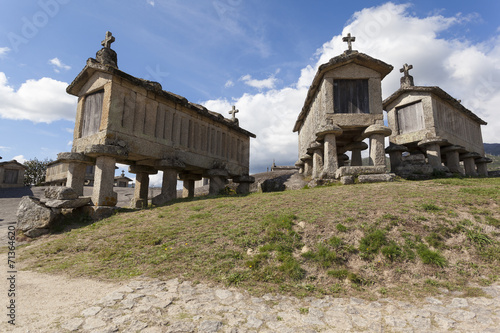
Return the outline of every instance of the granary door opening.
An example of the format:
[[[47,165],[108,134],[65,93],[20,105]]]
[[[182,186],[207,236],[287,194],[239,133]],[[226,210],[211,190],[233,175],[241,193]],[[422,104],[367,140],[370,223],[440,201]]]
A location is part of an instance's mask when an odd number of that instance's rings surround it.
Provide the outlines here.
[[[362,113],[370,113],[369,106],[368,79],[336,79],[334,82],[334,113],[347,113],[351,114]]]
[[[3,182],[6,184],[16,184],[18,183],[18,179],[19,171],[16,169],[5,169],[4,174],[4,178]]]
[[[104,89],[85,96],[83,111],[83,121],[82,128],[81,137],[84,137],[98,133],[99,131],[101,120],[103,102],[104,94]]]
[[[425,128],[425,124],[423,107],[421,100],[413,103],[407,104],[396,108],[397,126],[398,124],[399,134],[409,133],[421,130]]]

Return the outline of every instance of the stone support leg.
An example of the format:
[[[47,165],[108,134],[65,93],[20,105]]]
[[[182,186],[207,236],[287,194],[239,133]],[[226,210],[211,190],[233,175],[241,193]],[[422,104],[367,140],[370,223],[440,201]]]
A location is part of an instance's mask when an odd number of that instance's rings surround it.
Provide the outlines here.
[[[487,177],[488,175],[488,171],[487,164],[485,163],[478,163],[477,166],[477,174],[480,176]]]
[[[195,184],[195,180],[190,179],[187,179],[183,180],[183,198],[193,198],[194,196]]]
[[[228,182],[226,177],[222,176],[212,176],[210,177],[209,186],[209,195],[213,196],[218,195],[219,195],[222,190],[224,190],[224,189]]]
[[[162,205],[168,202],[177,198],[177,171],[174,169],[163,169],[163,178],[162,183],[161,194],[157,195],[152,200],[153,205]]]
[[[459,156],[459,152],[457,151],[451,151],[447,153],[446,154],[446,165],[450,171],[450,172],[455,173],[462,173],[462,171],[460,165]]]
[[[336,139],[335,134],[329,133],[324,136],[324,159],[323,174],[323,178],[331,179],[335,179],[335,173],[338,168],[338,161],[337,150]]]
[[[138,172],[136,175],[136,181],[134,193],[134,198],[132,204],[133,207],[138,208],[147,208],[148,206],[149,179],[149,174],[145,172]]]
[[[323,153],[321,149],[315,149],[313,153],[312,165],[312,177],[313,179],[317,179],[321,177],[323,168]]]
[[[313,164],[312,159],[308,159],[304,161],[304,173],[303,171],[304,176],[311,176],[312,174],[312,170]]]
[[[211,169],[213,170],[208,170],[207,175],[208,175],[210,179],[209,186],[209,195],[219,195],[222,190],[224,189],[228,182],[227,180],[228,176],[228,172],[226,170],[220,169]]]
[[[76,192],[78,196],[83,196],[83,191],[85,178],[86,164],[80,163],[69,163],[68,167],[67,176],[67,181],[66,186],[72,188]]]
[[[239,176],[233,177],[233,182],[237,183],[239,184],[236,190],[237,194],[246,194],[250,193],[250,185],[255,182],[255,178],[251,176],[247,175],[243,175]]]
[[[362,150],[360,149],[353,149],[351,152],[351,166],[362,166],[362,153],[361,155]]]
[[[369,155],[370,165],[379,166],[385,166],[386,164],[385,158],[384,139],[385,136],[382,134],[372,134],[369,139],[370,143],[370,151]]]
[[[438,169],[442,167],[441,154],[441,150],[439,144],[435,143],[431,144],[428,144],[426,148],[427,152],[427,156],[428,162],[433,168]]]
[[[473,157],[468,157],[470,158],[464,158],[463,162],[465,170],[465,174],[468,176],[477,176],[475,162]]]
[[[394,173],[397,167],[398,167],[402,164],[403,160],[403,156],[402,155],[403,151],[394,151],[389,153],[391,169],[391,173],[392,171]]]
[[[98,156],[96,159],[94,183],[92,198],[92,201],[95,206],[115,206],[117,202],[117,194],[113,191],[115,168],[115,158],[107,156]]]

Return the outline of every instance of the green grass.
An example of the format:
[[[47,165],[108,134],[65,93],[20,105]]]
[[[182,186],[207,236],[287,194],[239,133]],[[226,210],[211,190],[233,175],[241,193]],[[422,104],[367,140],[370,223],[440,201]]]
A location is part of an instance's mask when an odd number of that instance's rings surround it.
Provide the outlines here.
[[[414,182],[400,181],[390,183],[319,187],[297,191],[286,191],[278,194],[269,193],[175,200],[171,205],[139,211],[124,210],[107,219],[91,224],[75,218],[71,231],[63,231],[18,248],[19,261],[22,268],[77,277],[89,277],[107,280],[126,280],[139,276],[167,279],[173,278],[243,288],[254,294],[281,293],[299,296],[330,295],[341,297],[348,295],[371,298],[383,292],[394,297],[401,295],[429,295],[436,292],[435,286],[425,282],[429,280],[449,289],[466,291],[468,282],[482,285],[494,283],[500,275],[499,195],[500,179],[453,178]],[[304,245],[311,250],[302,255]],[[305,221],[306,229],[297,225]]]

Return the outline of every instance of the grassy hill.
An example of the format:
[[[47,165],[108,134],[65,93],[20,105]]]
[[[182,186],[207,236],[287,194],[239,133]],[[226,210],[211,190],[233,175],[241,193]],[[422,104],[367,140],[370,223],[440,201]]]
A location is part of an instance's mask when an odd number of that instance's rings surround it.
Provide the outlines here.
[[[493,162],[488,164],[488,169],[489,171],[500,170],[500,156],[498,156],[486,154],[486,158],[487,157],[493,160]]]
[[[500,144],[496,143],[484,143],[484,145],[485,153],[491,155],[500,156]]]
[[[321,187],[291,191],[177,201],[171,205],[139,211],[125,211],[91,225],[77,225],[71,230],[39,239],[19,248],[18,253],[24,269],[103,279],[126,279],[140,275],[168,279],[176,277],[196,282],[245,288],[255,294],[273,292],[305,296],[326,294],[340,296],[348,294],[366,298],[384,297],[403,298],[435,294],[447,290],[458,290],[472,296],[481,295],[478,285],[488,285],[497,281],[500,273],[500,179],[445,179],[416,182],[400,181],[389,183]]]

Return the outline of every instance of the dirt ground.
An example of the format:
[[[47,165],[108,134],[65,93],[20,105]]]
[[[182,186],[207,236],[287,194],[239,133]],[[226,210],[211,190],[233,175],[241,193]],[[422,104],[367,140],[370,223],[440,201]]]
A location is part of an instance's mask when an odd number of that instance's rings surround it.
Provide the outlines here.
[[[15,286],[16,325],[14,326],[8,323],[7,311],[6,307],[9,303],[7,291],[10,287],[7,278],[11,275],[7,273],[6,265],[0,265],[0,287],[2,315],[1,314],[0,332],[35,332],[46,331],[43,329],[58,320],[66,320],[76,316],[93,302],[113,290],[119,288],[120,284],[103,282],[87,279],[70,279],[60,275],[50,275],[26,271],[18,271],[16,275]],[[7,262],[5,253],[1,257],[1,262]]]

